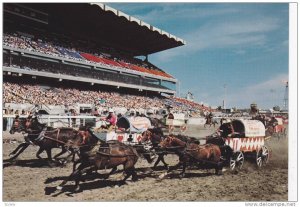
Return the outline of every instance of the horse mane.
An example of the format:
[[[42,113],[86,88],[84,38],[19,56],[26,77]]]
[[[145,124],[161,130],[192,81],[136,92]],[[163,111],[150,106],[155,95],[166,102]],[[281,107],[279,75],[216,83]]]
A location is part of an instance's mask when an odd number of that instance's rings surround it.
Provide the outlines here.
[[[182,141],[187,142],[185,143],[189,143],[200,144],[200,142],[197,138],[193,137],[191,137],[183,135],[176,135],[175,137],[181,140]]]
[[[151,129],[147,129],[153,134],[164,136],[164,134],[161,128],[157,127]]]

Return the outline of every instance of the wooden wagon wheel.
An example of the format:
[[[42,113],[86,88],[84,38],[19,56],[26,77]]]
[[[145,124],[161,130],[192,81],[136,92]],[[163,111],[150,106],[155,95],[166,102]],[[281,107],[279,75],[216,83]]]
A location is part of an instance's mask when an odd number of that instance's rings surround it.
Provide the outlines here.
[[[235,152],[232,156],[231,158],[230,156],[230,166],[229,166],[232,171],[237,170],[235,169],[239,170],[243,168],[242,167],[244,162],[244,156],[243,152],[239,151],[240,152]]]
[[[263,167],[262,166],[267,164],[269,160],[270,153],[269,149],[265,146],[262,146],[260,150],[258,152],[257,150],[256,159],[256,163],[259,168]]]

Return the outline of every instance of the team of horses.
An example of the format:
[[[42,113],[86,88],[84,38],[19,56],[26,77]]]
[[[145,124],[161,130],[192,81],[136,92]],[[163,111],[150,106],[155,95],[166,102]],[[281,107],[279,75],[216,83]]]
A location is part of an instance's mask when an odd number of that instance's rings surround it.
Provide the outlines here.
[[[104,142],[96,137],[90,127],[82,127],[77,130],[70,128],[52,128],[40,123],[37,117],[30,116],[23,120],[15,119],[12,127],[9,133],[22,132],[29,134],[25,137],[25,141],[18,146],[10,155],[10,161],[14,160],[31,144],[39,146],[36,156],[41,159],[40,154],[45,150],[47,154],[47,162],[51,167],[53,163],[66,163],[61,161],[61,155],[69,152],[67,157],[64,161],[72,156],[73,170],[69,177],[57,186],[57,190],[62,190],[65,184],[71,179],[75,179],[75,191],[79,191],[80,187],[79,183],[82,179],[83,173],[89,173],[104,169],[111,169],[111,172],[105,177],[107,178],[115,172],[118,166],[123,166],[124,178],[119,182],[122,184],[130,177],[132,177],[132,181],[136,181],[138,177],[136,172],[135,165],[139,158],[144,158],[151,164],[154,158],[152,155],[156,155],[157,159],[153,167],[155,169],[160,162],[162,162],[167,171],[160,176],[161,178],[182,166],[182,170],[179,176],[184,178],[187,165],[196,165],[200,168],[214,168],[217,175],[222,174],[224,149],[217,143],[212,143],[201,145],[197,139],[185,136],[164,135],[160,127],[155,127],[144,132],[140,142],[133,145],[128,145],[115,140]],[[170,167],[164,160],[164,156],[170,154],[176,154],[179,158],[178,164]],[[54,148],[60,148],[62,151],[53,157],[51,151]],[[146,148],[146,144],[151,147]]]

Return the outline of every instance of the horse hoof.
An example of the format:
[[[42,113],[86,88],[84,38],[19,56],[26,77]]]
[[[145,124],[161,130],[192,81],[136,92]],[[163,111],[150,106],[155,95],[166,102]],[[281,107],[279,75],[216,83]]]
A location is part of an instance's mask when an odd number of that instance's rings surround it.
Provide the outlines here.
[[[134,182],[138,181],[138,178],[136,177],[132,177],[132,181]]]
[[[61,186],[57,186],[56,189],[58,190],[62,190],[64,188]]]
[[[101,177],[102,176],[103,179],[106,180],[110,177],[110,176],[111,175],[107,174],[102,175],[98,173]]]
[[[167,172],[163,173],[159,176],[159,179],[163,179],[167,174]]]
[[[75,187],[74,192],[80,192],[81,190],[80,186],[76,186],[78,187]]]
[[[67,164],[67,160],[63,159],[58,161],[61,165],[66,165]]]

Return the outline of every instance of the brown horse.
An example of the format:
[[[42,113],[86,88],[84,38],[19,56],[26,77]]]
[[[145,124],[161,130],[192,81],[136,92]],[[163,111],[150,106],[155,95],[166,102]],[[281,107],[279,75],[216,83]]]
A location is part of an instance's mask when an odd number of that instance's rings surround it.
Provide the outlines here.
[[[117,140],[116,142],[103,144],[100,147],[98,151],[93,151],[84,155],[80,157],[80,164],[76,170],[72,172],[70,176],[59,185],[56,189],[58,190],[62,190],[64,185],[72,178],[76,179],[75,180],[75,192],[80,190],[79,182],[81,179],[82,174],[87,172],[96,171],[102,169],[116,169],[118,165],[123,165],[125,174],[126,174],[124,178],[120,183],[124,183],[131,175],[133,181],[137,181],[137,175],[135,171],[135,165],[139,157],[136,150],[132,147],[118,142]]]
[[[47,128],[44,124],[39,123],[37,117],[33,118],[32,117],[28,117],[25,124],[26,128],[25,129],[28,134],[26,138],[26,142],[20,144],[10,155],[11,156],[10,160],[16,159],[30,144],[38,145],[40,148],[36,154],[37,158],[41,159],[40,154],[44,151],[46,151],[48,158],[49,164],[54,161],[52,159],[52,154],[51,152],[52,148],[61,148],[62,150],[60,153],[54,156],[54,159],[56,159],[60,156],[68,151],[66,145],[74,139],[78,133],[78,131],[71,128],[59,128],[55,129],[51,128]]]
[[[164,136],[162,131],[161,128],[152,128],[154,129],[149,129],[142,133],[142,137],[141,142],[142,144],[149,143],[150,143],[151,147],[151,148],[147,150],[146,151],[144,147],[140,148],[137,149],[140,154],[142,154],[145,159],[150,163],[153,161],[150,154],[154,155],[158,155],[158,157],[153,167],[155,169],[160,162],[161,162],[165,165],[163,166],[168,169],[168,165],[165,161],[163,156],[167,155],[166,151],[160,149],[159,144],[162,140],[163,136]]]
[[[207,116],[206,119],[206,124],[205,122],[204,127],[205,129],[207,125],[209,125],[209,129],[213,124],[214,129],[216,127],[214,126],[218,123],[216,121],[211,118],[212,117]]]
[[[175,166],[169,169],[167,173],[182,166],[183,168],[182,173],[181,171],[180,177],[184,177],[187,163],[193,164],[196,163],[200,164],[200,167],[215,168],[216,174],[218,175],[223,166],[222,167],[221,160],[221,153],[220,148],[216,145],[211,144],[201,145],[197,144],[193,142],[185,142],[175,137],[169,136],[163,140],[160,144],[161,147],[167,149],[173,149],[175,153],[179,156],[179,163]]]

